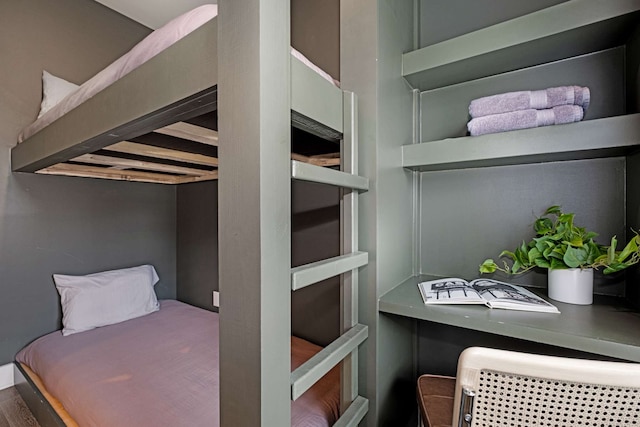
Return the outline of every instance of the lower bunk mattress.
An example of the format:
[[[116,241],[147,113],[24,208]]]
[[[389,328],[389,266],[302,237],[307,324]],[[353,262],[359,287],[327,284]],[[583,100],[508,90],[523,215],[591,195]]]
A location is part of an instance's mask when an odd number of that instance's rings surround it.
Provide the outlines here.
[[[70,425],[107,427],[116,426],[219,426],[219,387],[218,314],[172,300],[162,300],[159,311],[138,318],[64,337],[59,330],[36,340],[18,353],[16,361],[26,366],[38,376],[47,393],[56,399],[73,420]],[[292,426],[330,426],[337,420],[339,413],[340,374],[337,366],[292,404]],[[300,338],[291,337],[291,365],[294,370],[322,348]]]

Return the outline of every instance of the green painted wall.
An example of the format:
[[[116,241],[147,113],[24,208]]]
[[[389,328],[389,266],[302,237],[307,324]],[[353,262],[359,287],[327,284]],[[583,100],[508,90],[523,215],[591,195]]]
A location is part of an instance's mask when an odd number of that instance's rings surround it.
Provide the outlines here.
[[[155,288],[160,297],[176,298],[175,248],[175,188],[147,184],[11,173],[10,150],[16,143],[18,132],[35,119],[40,105],[42,68],[76,83],[83,82],[129,49],[150,31],[146,28],[129,20],[90,0],[64,0],[53,2],[42,0],[0,1],[0,51],[2,55],[0,66],[0,278],[0,365],[11,361],[18,350],[36,337],[59,328],[61,316],[59,300],[51,275],[55,273],[81,274],[148,263],[156,265],[161,281]]]
[[[341,75],[342,87],[357,94],[359,102],[360,173],[369,178],[372,184],[369,191],[360,195],[360,248],[369,252],[369,264],[360,271],[360,322],[369,326],[369,338],[360,348],[360,392],[371,401],[365,425],[400,425],[414,415],[413,376],[413,356],[411,351],[404,351],[412,342],[411,322],[404,319],[389,320],[377,313],[378,297],[413,274],[414,265],[413,253],[413,174],[401,168],[401,146],[413,142],[413,94],[401,74],[401,54],[415,47],[413,33],[414,1],[342,0],[341,5]]]
[[[425,173],[421,173],[421,273],[471,279],[478,277],[477,266],[486,258],[496,258],[504,248],[511,250],[534,236],[532,225],[537,215],[541,215],[548,206],[561,205],[566,212],[575,212],[577,224],[598,232],[604,238],[600,243],[605,244],[612,235],[623,236],[625,232],[625,158],[602,159],[561,162]],[[595,292],[619,295],[624,295],[623,276],[614,279],[600,280]],[[502,279],[546,288],[546,273],[535,271],[520,276]]]
[[[627,107],[628,113],[636,113],[640,112],[640,24],[630,38],[626,48],[626,59],[627,69],[626,69],[628,93],[627,101]],[[627,216],[626,220],[627,228],[632,228],[637,231],[640,231],[640,153],[628,157],[627,162],[626,180],[627,192]],[[640,308],[640,267],[636,267],[627,272],[627,296],[636,307]],[[630,239],[631,234],[627,232],[627,235]]]
[[[403,112],[382,89],[393,89],[393,78],[379,71],[393,64],[386,48],[399,40],[398,33],[389,32],[389,17],[400,17],[407,26],[414,26],[415,45],[403,51],[435,43],[563,2],[555,0],[537,2],[513,1],[417,0],[414,14],[403,15],[403,6],[377,1],[377,17],[368,11],[364,16],[347,15],[347,29],[354,19],[356,30],[364,34],[361,38],[349,33],[356,41],[377,39],[376,67],[370,62],[362,65],[358,94],[368,98],[364,120],[377,118],[379,128],[367,123],[363,128],[375,132],[376,149],[363,155],[366,167],[375,167],[375,191],[365,197],[371,210],[364,214],[364,227],[369,233],[366,238],[375,253],[373,266],[367,267],[366,277],[376,284],[378,297],[385,290],[388,280],[404,261],[413,255],[417,257],[416,272],[472,278],[477,277],[477,266],[483,259],[515,245],[532,234],[530,230],[535,217],[551,204],[561,204],[566,210],[577,212],[581,223],[605,236],[624,235],[628,225],[637,227],[640,220],[639,199],[640,180],[639,155],[600,159],[437,172],[418,173],[414,184],[416,205],[405,201],[406,215],[383,215],[389,203],[396,203],[402,196],[389,196],[384,177],[394,157],[384,150],[406,135],[401,132],[383,134],[379,131],[404,118]],[[592,91],[592,103],[587,113],[586,119],[614,116],[638,111],[638,31],[627,46],[424,92],[418,96],[417,141],[429,141],[466,135],[469,101],[478,97],[503,92],[576,84],[589,86]],[[388,410],[398,404],[397,396],[413,396],[417,375],[426,372],[453,374],[459,352],[468,345],[483,345],[568,355],[555,348],[423,322],[414,321],[391,315],[380,315],[375,323],[376,352],[367,359],[367,391],[376,387],[375,421],[369,420],[370,425],[408,425],[405,412]],[[630,295],[621,275],[611,280],[598,279],[596,290],[599,294]],[[414,251],[400,249],[405,242],[402,233],[412,228],[411,210],[416,207],[415,228],[417,245]],[[546,286],[546,275],[534,273],[516,279],[521,283]],[[416,368],[412,381],[404,382],[407,353],[414,357]],[[368,47],[357,53],[355,48],[345,55],[356,55],[361,63],[370,58],[372,48]],[[382,249],[386,245],[401,252],[405,260]],[[626,282],[638,283],[637,268]],[[342,67],[352,71],[353,64],[346,65],[343,51]],[[369,78],[377,80],[377,85],[368,84]],[[361,11],[366,9],[362,2],[357,2]]]
[[[544,89],[548,87],[576,85],[589,87],[592,94],[591,102],[585,114],[586,120],[608,117],[624,114],[626,109],[625,100],[625,47],[618,47],[599,52],[506,73],[424,92],[420,94],[421,118],[421,141],[430,141],[467,135],[467,124],[469,120],[468,106],[471,100],[503,92]]]
[[[496,0],[419,0],[420,14],[419,22],[420,48],[452,38],[532,12],[561,3],[568,0],[542,0],[530,1]]]
[[[212,292],[218,289],[218,181],[207,181],[198,183],[180,185],[177,189],[177,299],[192,305],[206,309],[217,311],[213,306]]]

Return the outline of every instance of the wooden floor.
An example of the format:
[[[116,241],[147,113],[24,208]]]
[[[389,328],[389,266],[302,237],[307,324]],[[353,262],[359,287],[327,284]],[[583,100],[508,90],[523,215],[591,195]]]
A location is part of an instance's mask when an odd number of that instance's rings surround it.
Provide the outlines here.
[[[0,427],[38,427],[39,425],[14,387],[11,387],[0,391]]]

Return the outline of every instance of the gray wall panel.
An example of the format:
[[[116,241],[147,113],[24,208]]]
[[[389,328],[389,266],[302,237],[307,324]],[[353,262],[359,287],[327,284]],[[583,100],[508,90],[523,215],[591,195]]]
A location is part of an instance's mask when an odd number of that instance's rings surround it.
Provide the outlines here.
[[[636,231],[640,232],[640,154],[636,154],[627,158],[627,171],[626,175],[627,193],[627,208],[626,212],[627,236],[629,238],[634,235],[628,229],[630,228]],[[627,270],[627,284],[626,295],[635,307],[640,309],[640,271],[640,266],[634,266]]]
[[[477,331],[431,322],[418,322],[418,349],[420,356],[418,367],[419,374],[425,373],[455,376],[458,357],[464,349],[473,346],[479,346],[540,354],[588,359],[611,360],[610,358],[574,350],[557,347],[544,344]]]
[[[359,392],[370,401],[369,411],[364,421],[365,426],[376,426],[378,410],[377,385],[377,360],[376,356],[377,336],[377,251],[376,244],[378,237],[376,210],[377,194],[375,187],[377,176],[377,152],[378,136],[376,123],[378,106],[377,93],[378,72],[377,68],[378,50],[378,4],[377,0],[349,0],[340,2],[341,12],[341,50],[340,55],[342,88],[356,93],[358,97],[359,160],[359,168],[360,174],[369,178],[372,185],[369,191],[359,196],[359,228],[360,250],[369,252],[369,264],[360,269],[359,282],[359,321],[369,327],[369,337],[359,348]]]
[[[378,116],[378,168],[375,187],[377,194],[377,246],[376,250],[377,274],[377,296],[382,295],[413,274],[414,264],[412,254],[415,235],[413,211],[413,187],[414,173],[401,168],[401,154],[399,147],[413,142],[413,94],[406,82],[400,75],[401,54],[413,46],[414,40],[412,31],[405,24],[412,18],[414,11],[413,1],[381,1],[377,4],[379,9]],[[378,425],[401,425],[409,421],[414,414],[414,374],[411,321],[402,318],[390,321],[379,314],[378,325],[377,359]]]
[[[557,86],[578,85],[589,87],[591,92],[591,102],[585,116],[586,120],[625,114],[625,49],[621,47],[512,72],[421,93],[422,121],[421,119],[422,142],[467,135],[468,109],[471,100],[482,97],[511,91],[536,90]]]
[[[355,0],[341,2],[341,73],[342,87],[357,93],[359,104],[360,171],[372,184],[369,191],[360,195],[360,249],[369,252],[369,264],[360,271],[360,322],[369,326],[369,338],[360,348],[360,389],[364,396],[370,399],[370,409],[365,422],[368,426],[383,425],[401,425],[413,415],[413,387],[406,382],[413,375],[412,330],[401,325],[408,321],[386,322],[377,313],[378,297],[411,275],[413,270],[412,248],[413,242],[412,173],[401,169],[401,145],[412,143],[412,92],[401,74],[401,54],[413,48],[413,27],[414,1],[383,1]],[[396,388],[402,382],[404,387]]]
[[[523,15],[561,3],[567,0],[541,0],[521,2],[510,0],[420,0],[420,48],[452,38]]]
[[[638,25],[628,41],[626,47],[626,66],[627,96],[627,113],[635,113],[640,112],[640,25]]]
[[[204,182],[182,185],[177,187],[177,296],[178,300],[209,310],[217,311],[212,304],[212,292],[218,289],[218,181],[208,181]]]
[[[340,75],[340,0],[324,0],[320,1],[298,0],[291,0],[291,45],[303,54],[315,64],[331,75],[334,79],[339,79]]]
[[[9,362],[23,345],[41,335],[59,328],[61,316],[58,297],[51,277],[53,273],[82,274],[146,263],[154,264],[161,278],[156,290],[160,297],[176,298],[175,248],[175,188],[152,185],[61,177],[12,174],[10,166],[10,148],[15,145],[20,129],[35,119],[40,104],[42,68],[74,82],[82,82],[125,52],[150,31],[90,0],[65,0],[56,2],[26,0],[18,2],[0,2],[0,50],[2,57],[0,74],[0,278],[0,364]]]
[[[331,186],[305,182],[293,181],[292,186],[292,267],[333,257],[340,254],[340,221],[339,190]],[[292,293],[292,334],[325,346],[339,336],[340,304],[340,281],[338,276],[315,285],[304,288]]]
[[[561,205],[565,212],[576,212],[576,223],[600,234],[599,243],[606,244],[612,235],[625,236],[625,158],[608,158],[603,159],[472,169],[454,171],[421,173],[421,273],[472,279],[478,276],[477,267],[485,258],[496,258],[503,249],[513,250],[524,239],[529,240],[534,234],[532,227],[535,218],[551,205]],[[546,286],[546,273],[531,272],[508,280],[542,287]],[[596,293],[623,294],[620,275],[596,286]]]
[[[638,27],[627,45],[627,65],[628,99],[627,107],[629,113],[640,112],[640,25]],[[627,226],[632,228],[637,231],[640,231],[640,154],[636,154],[628,157],[627,162],[626,182],[627,186],[626,195],[627,193]],[[635,266],[627,274],[627,296],[637,308],[640,308],[640,288],[637,283],[640,283],[640,267]]]

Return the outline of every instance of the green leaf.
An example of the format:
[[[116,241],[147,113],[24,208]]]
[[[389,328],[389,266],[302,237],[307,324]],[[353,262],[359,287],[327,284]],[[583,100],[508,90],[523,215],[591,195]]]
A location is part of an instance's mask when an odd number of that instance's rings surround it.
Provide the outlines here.
[[[584,241],[586,241],[591,240],[598,236],[598,234],[594,232],[587,232],[588,233],[584,234],[584,238],[583,236]]]
[[[511,269],[511,273],[514,274],[518,272],[522,266],[520,262],[519,261],[515,261]]]
[[[592,240],[588,242],[587,242],[585,246],[583,247],[586,249],[587,253],[587,258],[585,262],[585,265],[590,265],[594,263],[596,259],[602,255],[602,251],[599,245],[598,245]]]
[[[535,244],[535,246],[542,255],[546,250],[551,249],[554,247],[554,242],[550,241],[548,236],[542,236],[544,237],[534,238],[533,241]]]
[[[562,213],[559,205],[554,205],[552,206],[551,206],[545,211],[545,215],[553,214],[556,215],[561,215]]]
[[[544,235],[552,231],[553,225],[552,221],[548,218],[539,218],[535,221],[534,225],[534,229],[538,235]]]
[[[618,260],[623,261],[630,256],[633,252],[638,252],[638,236],[635,236],[634,238],[630,240],[628,244],[625,247],[620,253],[618,256]]]
[[[611,242],[607,252],[607,264],[612,264],[614,261],[616,257],[616,251],[617,241],[616,236],[612,236]]]
[[[609,274],[613,273],[618,272],[634,264],[633,262],[622,262],[618,263],[614,263],[608,266],[603,271],[604,274]]]
[[[529,264],[535,264],[535,260],[539,258],[542,258],[542,255],[539,250],[535,247],[534,247],[530,249],[528,253],[528,258]]]
[[[564,263],[570,268],[576,268],[586,264],[586,262],[588,255],[588,251],[584,248],[576,248],[569,246],[567,248],[563,258]]]
[[[536,266],[538,267],[547,269],[551,268],[551,264],[550,262],[543,258],[536,258],[535,261]]]
[[[515,255],[513,252],[506,250],[505,250],[501,252],[499,256],[501,258],[505,256],[506,256],[515,261],[516,259]]]
[[[525,245],[524,240],[521,246],[522,247],[517,248],[515,252],[515,261],[519,263],[519,264],[526,265],[528,264],[528,252],[526,244]]]
[[[561,213],[558,218],[558,222],[565,224],[569,228],[573,228],[573,220],[575,216],[575,214],[573,213],[569,213],[567,214]]]
[[[560,260],[556,258],[551,258],[550,263],[550,268],[553,269],[566,269],[567,267],[562,260]]]
[[[550,252],[547,258],[553,258],[561,260],[564,258],[566,248],[562,247],[556,246]]]
[[[565,243],[571,246],[576,247],[582,247],[583,245],[583,241],[581,236],[579,235],[572,235],[568,241],[565,241]]]
[[[486,259],[479,267],[480,274],[481,273],[494,273],[498,268],[497,264],[495,263],[493,259]]]

